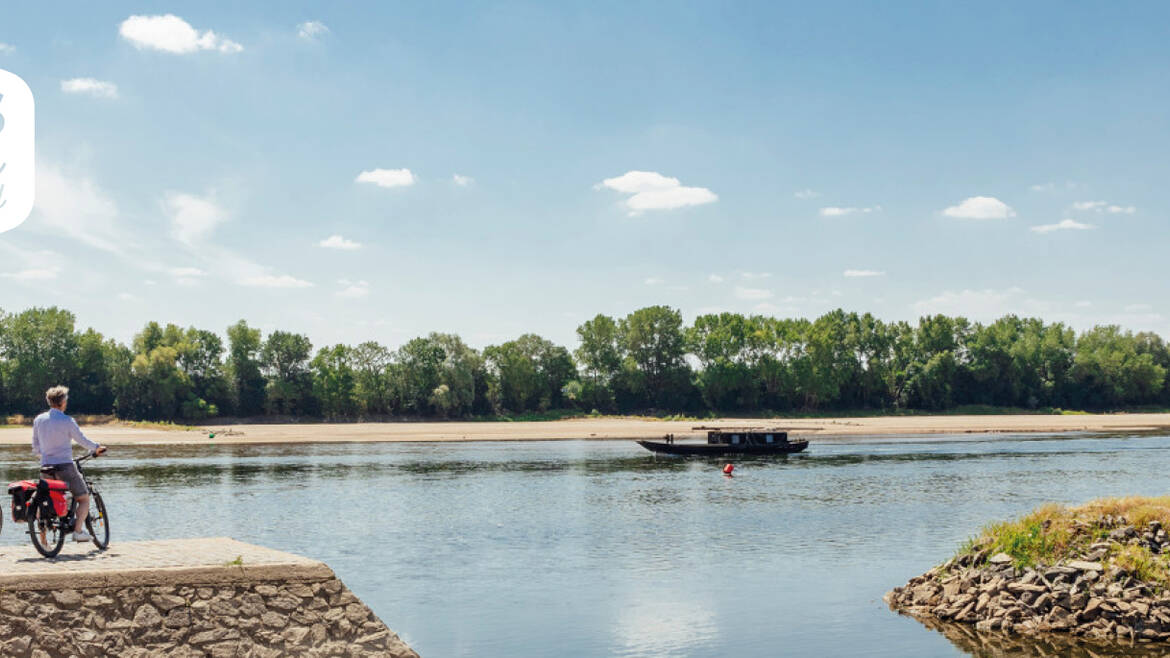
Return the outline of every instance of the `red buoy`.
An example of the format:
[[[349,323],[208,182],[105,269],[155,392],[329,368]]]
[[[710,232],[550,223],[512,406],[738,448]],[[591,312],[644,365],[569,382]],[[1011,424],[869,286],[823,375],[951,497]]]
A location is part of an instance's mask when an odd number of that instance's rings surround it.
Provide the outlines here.
[[[728,462],[723,469],[723,473],[727,475],[731,475],[734,470],[734,465]]]

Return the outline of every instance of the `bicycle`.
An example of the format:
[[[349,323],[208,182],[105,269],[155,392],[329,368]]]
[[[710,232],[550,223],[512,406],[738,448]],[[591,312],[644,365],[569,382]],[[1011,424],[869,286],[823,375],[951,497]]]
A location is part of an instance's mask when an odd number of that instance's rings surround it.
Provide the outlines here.
[[[27,480],[10,485],[9,493],[13,495],[13,521],[26,520],[31,541],[38,552],[45,557],[54,558],[63,547],[66,535],[72,533],[75,526],[77,502],[69,494],[67,483],[50,477],[56,474],[56,469],[47,466],[41,468],[42,478],[35,482]],[[84,525],[100,551],[108,547],[110,534],[107,512],[102,497],[82,468],[81,463],[97,456],[93,452],[73,460],[82,476],[90,493],[90,509]]]

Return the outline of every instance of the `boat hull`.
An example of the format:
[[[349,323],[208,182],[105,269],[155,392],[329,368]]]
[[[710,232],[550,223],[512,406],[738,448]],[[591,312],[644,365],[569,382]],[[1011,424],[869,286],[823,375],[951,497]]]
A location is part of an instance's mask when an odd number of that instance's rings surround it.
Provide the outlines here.
[[[638,444],[654,453],[690,456],[757,455],[780,455],[798,453],[806,449],[808,445],[808,440],[798,440],[768,444],[744,444],[740,445],[722,444],[672,443],[638,440]]]

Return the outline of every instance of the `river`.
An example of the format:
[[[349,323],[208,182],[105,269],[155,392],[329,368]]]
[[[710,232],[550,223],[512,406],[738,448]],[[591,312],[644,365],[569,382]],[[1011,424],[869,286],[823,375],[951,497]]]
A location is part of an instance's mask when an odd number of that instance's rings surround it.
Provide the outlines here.
[[[806,453],[785,458],[736,461],[734,478],[720,473],[723,462],[652,456],[632,442],[385,443],[245,446],[118,446],[90,467],[109,508],[112,541],[223,535],[323,560],[391,627],[426,658],[454,656],[962,656],[974,651],[887,609],[880,598],[886,591],[949,557],[961,542],[989,522],[1020,514],[1045,501],[1079,503],[1098,496],[1167,494],[1170,437],[1157,435],[981,435],[815,440]],[[26,448],[0,448],[0,479],[28,478],[32,463]],[[6,513],[0,543],[27,543],[27,538]]]

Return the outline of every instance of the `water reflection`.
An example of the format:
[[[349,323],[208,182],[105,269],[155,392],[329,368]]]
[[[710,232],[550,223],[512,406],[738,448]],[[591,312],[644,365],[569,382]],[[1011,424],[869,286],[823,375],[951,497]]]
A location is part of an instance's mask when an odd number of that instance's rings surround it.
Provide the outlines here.
[[[941,656],[1007,650],[931,632],[884,609],[880,595],[952,554],[958,543],[989,521],[1016,515],[1044,501],[1075,502],[1102,495],[1165,493],[1164,467],[1170,466],[1170,436],[986,437],[833,440],[813,443],[808,452],[783,458],[685,459],[652,455],[632,442],[415,443],[391,444],[119,446],[87,469],[99,482],[113,518],[114,541],[221,534],[323,559],[382,617],[425,656],[542,656],[567,654],[586,656],[737,656],[810,655]],[[37,470],[27,446],[0,449],[0,480],[35,476]],[[27,536],[5,524],[0,543],[27,545]],[[727,460],[737,464],[734,479],[719,472]]]
[[[1165,655],[1170,650],[1155,644],[1136,642],[1101,642],[1055,633],[1038,636],[1028,636],[995,632],[977,632],[969,625],[943,622],[936,620],[920,620],[929,628],[942,634],[960,651],[977,658],[1037,658],[1041,657],[1082,658],[1130,658],[1138,656]]]

